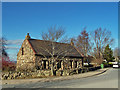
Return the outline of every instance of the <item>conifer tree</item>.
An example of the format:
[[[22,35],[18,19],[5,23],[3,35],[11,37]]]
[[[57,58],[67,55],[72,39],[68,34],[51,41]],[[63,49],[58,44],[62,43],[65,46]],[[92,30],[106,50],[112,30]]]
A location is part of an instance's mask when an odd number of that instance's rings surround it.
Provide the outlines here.
[[[105,48],[103,58],[107,60],[108,62],[113,61],[114,57],[113,56],[113,52],[111,48],[109,47],[109,43]]]

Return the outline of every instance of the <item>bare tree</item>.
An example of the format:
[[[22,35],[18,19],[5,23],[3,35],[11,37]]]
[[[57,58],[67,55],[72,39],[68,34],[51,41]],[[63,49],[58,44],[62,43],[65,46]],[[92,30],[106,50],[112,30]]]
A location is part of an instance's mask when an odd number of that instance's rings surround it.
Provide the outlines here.
[[[70,44],[65,43],[61,43],[49,41],[42,41],[43,45],[42,47],[42,44],[39,48],[43,51],[39,53],[47,60],[48,58],[50,61],[50,62],[51,75],[53,75],[53,73],[56,68],[56,66],[59,62],[57,61],[61,60],[64,60],[64,62],[68,64],[68,60],[66,60],[64,59],[69,55],[74,54],[74,52],[73,52],[75,48],[73,48],[75,47],[70,45]],[[45,55],[46,52],[48,56]]]
[[[47,33],[42,33],[42,39],[45,40],[52,41],[56,41],[54,42],[60,41],[60,40],[63,36],[65,33],[65,28],[61,26],[57,27],[56,26],[55,24],[54,26],[52,26],[49,28],[48,29]]]
[[[47,33],[42,33],[42,39],[45,40],[49,41],[49,45],[48,43],[46,47],[44,43],[44,45],[45,46],[41,47],[42,50],[46,52],[50,55],[51,62],[50,66],[51,64],[50,68],[51,66],[51,74],[53,75],[54,70],[56,66],[56,64],[58,64],[57,60],[60,59],[64,59],[64,62],[68,63],[68,60],[65,60],[65,57],[70,54],[72,53],[73,49],[76,49],[72,47],[74,46],[69,45],[71,44],[65,43],[59,43],[59,44],[57,43],[62,41],[61,40],[65,41],[66,43],[65,37],[64,39],[62,38],[65,33],[64,28],[61,26],[57,28],[56,27],[56,26],[52,27],[49,28]],[[42,52],[41,55],[42,55],[46,58],[47,58]],[[48,46],[52,47],[48,49],[47,46]],[[42,42],[45,43],[47,41]]]
[[[91,47],[92,45],[91,49],[92,47],[91,54],[95,59],[102,59],[103,57],[103,52],[105,48],[105,47],[107,44],[112,45],[114,40],[111,36],[111,32],[110,31],[105,29],[103,31],[102,28],[99,28],[97,29],[92,32],[91,31],[90,37],[91,35],[91,45],[92,43]]]
[[[6,51],[6,49],[5,45],[7,45],[6,42],[7,40],[6,39],[2,37],[1,39],[0,37],[0,56],[1,58],[0,63],[1,61],[0,66],[3,71],[6,70],[12,70],[14,68],[15,70],[15,63],[11,61],[10,60]]]
[[[116,48],[118,47],[115,48],[113,53],[116,60],[117,62],[119,60],[120,56],[120,48]]]
[[[7,56],[8,56],[5,50],[6,49],[5,45],[7,45],[6,42],[7,40],[3,37],[1,38],[0,39],[0,51],[2,55]]]
[[[86,30],[86,28],[84,28],[84,29],[81,33],[77,38],[76,43],[76,45],[79,50],[84,56],[88,56],[88,55],[90,48],[89,39],[89,35]]]

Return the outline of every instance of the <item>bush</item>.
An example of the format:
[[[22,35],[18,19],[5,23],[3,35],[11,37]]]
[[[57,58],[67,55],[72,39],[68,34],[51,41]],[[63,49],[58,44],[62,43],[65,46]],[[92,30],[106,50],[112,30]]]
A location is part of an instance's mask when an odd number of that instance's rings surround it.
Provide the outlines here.
[[[2,71],[15,71],[16,65],[13,61],[10,61],[9,57],[2,57],[2,64],[1,68],[2,66]]]

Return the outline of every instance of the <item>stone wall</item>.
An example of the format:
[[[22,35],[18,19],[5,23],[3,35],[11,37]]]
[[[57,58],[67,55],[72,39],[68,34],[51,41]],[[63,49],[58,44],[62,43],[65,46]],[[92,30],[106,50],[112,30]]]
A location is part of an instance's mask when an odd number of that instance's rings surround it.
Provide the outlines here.
[[[32,78],[38,78],[47,77],[51,75],[50,70],[38,70],[35,72],[12,72],[4,73],[2,74],[2,78],[3,80],[14,79],[19,79]]]
[[[35,57],[34,52],[31,47],[28,41],[28,40],[25,39],[18,53],[17,58],[17,70],[20,69],[33,69],[35,66]]]
[[[37,70],[34,72],[12,72],[2,73],[2,78],[3,80],[10,79],[15,79],[30,78],[40,78],[47,77],[51,76],[51,71],[49,70]],[[91,71],[93,71],[97,70],[101,68],[102,67],[98,66],[96,67],[88,67],[80,68],[72,70],[57,70],[56,72],[56,76],[65,76],[70,75],[83,73]]]

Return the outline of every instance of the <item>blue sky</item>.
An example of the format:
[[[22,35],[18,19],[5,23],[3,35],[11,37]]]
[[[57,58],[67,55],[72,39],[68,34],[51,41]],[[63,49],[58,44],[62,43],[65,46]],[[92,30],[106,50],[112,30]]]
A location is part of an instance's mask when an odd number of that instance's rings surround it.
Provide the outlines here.
[[[2,34],[8,41],[11,45],[7,46],[9,48],[7,51],[11,58],[15,60],[16,58],[16,56],[15,56],[19,49],[21,44],[22,40],[24,40],[26,33],[29,32],[31,36],[31,37],[41,39],[41,32],[43,32],[47,31],[47,28],[55,24],[59,26],[61,25],[66,28],[66,35],[70,37],[75,37],[79,35],[81,31],[84,27],[87,27],[87,31],[92,31],[100,27],[104,29],[105,27],[108,31],[109,29],[112,33],[112,37],[116,40],[113,48],[116,47],[117,47],[118,33],[118,3],[116,2],[70,2],[72,3],[66,2],[57,3],[53,2],[44,2],[46,3],[41,2],[33,3],[35,2],[28,3],[30,2],[25,3],[25,2],[14,3],[10,2],[12,3],[3,3],[2,6]]]

